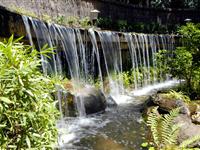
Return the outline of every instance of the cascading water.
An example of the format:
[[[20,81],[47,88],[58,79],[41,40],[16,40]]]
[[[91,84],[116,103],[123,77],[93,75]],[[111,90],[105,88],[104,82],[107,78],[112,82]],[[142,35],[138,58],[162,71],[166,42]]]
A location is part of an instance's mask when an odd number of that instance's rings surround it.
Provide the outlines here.
[[[140,87],[144,87],[149,85],[158,83],[160,79],[163,80],[165,79],[165,75],[162,74],[162,73],[158,75],[158,72],[156,72],[158,66],[159,67],[156,62],[155,55],[159,50],[163,49],[172,51],[175,48],[173,47],[174,41],[174,37],[169,35],[153,35],[137,34],[137,36],[134,32],[133,34],[129,33],[124,33],[125,39],[128,44],[132,62],[132,69],[135,70],[134,78],[134,82],[135,88],[136,89]],[[142,69],[143,79],[144,80],[140,81],[139,82],[138,76],[140,76],[140,72]],[[143,68],[145,69],[143,71],[142,67]]]
[[[46,24],[36,19],[29,17],[23,16],[24,22],[31,45],[33,45],[33,35],[31,34],[33,31],[37,40],[37,45],[42,52],[42,47],[46,44],[52,48],[54,53],[49,55],[51,58],[41,55],[43,70],[44,74],[52,74],[59,75],[68,74],[71,79],[76,84],[81,82],[87,84],[92,80],[99,78],[101,88],[103,93],[106,86],[110,88],[110,95],[116,97],[125,94],[123,83],[123,78],[121,74],[123,71],[121,43],[119,37],[119,33],[108,31],[100,31],[91,29],[83,32],[88,34],[89,38],[85,38],[93,45],[89,47],[86,46],[82,31],[79,29],[66,28],[66,27],[54,24]],[[132,66],[135,90],[150,85],[158,83],[160,81],[165,80],[166,76],[161,73],[156,72],[157,64],[155,58],[155,53],[162,49],[173,50],[173,46],[174,40],[173,36],[167,35],[153,35],[130,33],[123,33],[129,49]],[[77,105],[78,111],[81,116],[84,115],[84,107],[81,100],[77,100]],[[103,81],[106,75],[109,84],[105,85],[104,81]],[[31,33],[31,26],[33,30]]]
[[[48,24],[32,18],[30,17],[23,16],[23,19],[27,33],[27,36],[32,46],[36,45],[39,50],[42,51],[42,47],[46,44],[51,48],[53,53],[49,54],[49,58],[41,54],[42,66],[44,74],[56,75],[65,75],[70,78],[74,84],[73,89],[74,91],[79,90],[78,85],[81,83],[86,85],[95,80],[98,79],[102,92],[106,93],[106,87],[110,89],[109,93],[118,104],[122,103],[129,98],[135,107],[124,105],[120,105],[123,107],[118,107],[116,111],[107,111],[103,114],[94,116],[86,116],[85,106],[81,97],[75,99],[77,109],[79,117],[68,117],[66,111],[62,114],[61,119],[58,123],[59,133],[59,146],[69,149],[74,149],[87,150],[92,148],[82,146],[81,143],[82,138],[93,137],[102,139],[107,138],[107,134],[114,139],[116,137],[127,147],[136,149],[140,147],[141,141],[137,144],[131,143],[133,139],[128,137],[130,128],[134,127],[134,130],[141,131],[134,133],[138,142],[138,138],[143,136],[139,133],[144,133],[145,131],[139,127],[142,125],[138,121],[141,116],[139,112],[139,101],[130,98],[134,95],[140,95],[148,92],[156,88],[160,88],[164,86],[170,86],[174,84],[173,82],[158,84],[162,77],[164,81],[163,73],[156,72],[158,67],[154,54],[161,49],[174,50],[174,37],[169,35],[153,35],[130,33],[122,33],[128,46],[129,54],[131,54],[126,56],[131,58],[132,63],[132,67],[134,82],[134,93],[130,92],[128,93],[130,96],[126,96],[127,92],[124,88],[123,83],[123,78],[121,74],[123,71],[123,61],[122,56],[123,50],[119,33],[108,31],[99,31],[92,28],[87,31],[87,30],[74,29],[54,24]],[[64,109],[68,109],[66,103],[67,92],[62,91],[59,86],[56,86],[57,90],[57,97],[59,101],[59,107],[61,114]],[[125,136],[121,136],[122,132],[118,134],[118,130],[113,136],[110,132],[110,127],[112,130],[116,128],[116,126],[126,132]],[[81,147],[77,147],[73,144],[79,143]],[[105,127],[106,132],[100,130]],[[140,89],[146,87],[141,91],[135,91]],[[147,87],[153,84],[152,88]],[[92,139],[92,143],[97,144]],[[106,125],[110,123],[111,127]],[[64,102],[65,107],[62,106]]]
[[[46,76],[48,74],[61,75],[65,73],[69,73],[72,80],[74,82],[78,83],[84,80],[88,77],[87,73],[88,74],[86,58],[86,54],[81,35],[80,31],[77,29],[66,28],[62,26],[51,24],[46,25],[46,24],[36,19],[33,19],[30,17],[23,16],[23,18],[27,32],[30,41],[33,41],[33,37],[31,34],[30,30],[30,26],[32,26],[36,37],[38,47],[42,53],[43,48],[42,48],[46,43],[52,50],[53,54],[50,54],[50,58],[45,56],[46,55],[41,55],[42,65],[43,71]],[[77,109],[79,113],[80,116],[85,116],[85,112],[83,104],[81,99],[79,98],[80,99],[76,99]],[[62,101],[61,98],[61,94],[62,93],[58,92],[58,97],[60,106],[60,110],[62,113],[61,106]],[[76,88],[76,86],[73,87]]]
[[[122,77],[118,75],[123,72],[122,71],[122,62],[121,51],[119,35],[116,33],[109,31],[105,32],[99,31],[95,31],[98,33],[100,40],[103,52],[104,60],[107,76],[109,80],[110,90],[111,95],[115,95],[124,94],[123,81]]]

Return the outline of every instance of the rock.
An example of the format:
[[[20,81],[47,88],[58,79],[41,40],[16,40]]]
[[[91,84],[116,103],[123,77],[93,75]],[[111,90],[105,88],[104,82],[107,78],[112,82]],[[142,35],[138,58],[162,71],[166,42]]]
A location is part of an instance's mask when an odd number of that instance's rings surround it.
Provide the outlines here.
[[[177,108],[177,104],[176,100],[172,99],[169,98],[164,95],[166,94],[156,94],[158,95],[154,98],[156,99],[153,99],[153,102],[159,106],[161,110],[162,108],[163,110],[168,112],[173,109],[176,108]]]
[[[117,104],[111,95],[110,94],[107,98],[107,101],[106,102],[108,107],[116,107],[117,105]]]
[[[191,138],[195,136],[200,135],[200,125],[196,125],[193,123],[192,122],[189,116],[182,114],[179,115],[179,116],[175,118],[175,123],[179,124],[181,125],[180,130],[178,136],[178,142],[180,143],[185,140]],[[196,142],[198,143],[191,144],[193,145],[190,147],[194,147],[199,145],[200,143]]]
[[[189,103],[188,106],[188,107],[190,111],[192,122],[196,124],[200,124],[200,106],[198,101],[193,101]]]
[[[180,107],[180,113],[184,114],[188,114],[186,115],[190,116],[190,112],[189,109],[185,103],[181,100],[173,99],[168,97],[164,94],[156,94],[158,95],[154,98],[156,99],[153,99],[153,102],[158,105],[160,110],[163,111],[168,112],[173,109],[176,108]]]
[[[144,116],[148,115],[151,111],[151,109],[155,106],[157,106],[153,101],[154,98],[151,96],[149,96],[146,101],[142,104],[142,106],[140,110],[140,112],[142,112]]]
[[[198,124],[200,125],[200,112],[196,112],[196,114],[192,115],[191,118],[193,123]]]
[[[106,105],[106,99],[104,95],[101,91],[102,90],[98,90],[92,87],[88,87],[81,89],[76,95],[77,99],[81,100],[81,102],[82,100],[85,107],[86,114],[91,114],[103,111],[105,111]]]

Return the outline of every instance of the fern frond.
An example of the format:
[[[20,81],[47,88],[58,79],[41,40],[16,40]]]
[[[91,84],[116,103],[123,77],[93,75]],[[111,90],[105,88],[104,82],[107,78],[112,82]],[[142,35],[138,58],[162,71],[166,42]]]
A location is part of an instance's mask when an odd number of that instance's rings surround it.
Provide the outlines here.
[[[158,117],[157,111],[158,107],[154,107],[156,108],[153,108],[151,113],[149,115],[147,121],[147,125],[150,127],[153,139],[155,144],[158,145],[159,145],[160,141],[160,137],[158,128],[161,117],[159,115]]]
[[[191,144],[195,142],[200,141],[200,135],[196,135],[198,136],[195,136],[183,141],[180,145],[181,148],[185,148]]]
[[[178,108],[171,110],[170,113],[171,114],[166,114],[162,117],[161,128],[161,134],[162,138],[161,136],[162,142],[164,144],[170,144],[168,145],[176,144],[178,133],[179,127],[180,127],[179,125],[175,125],[174,122],[173,123],[175,117],[177,117],[180,109]]]

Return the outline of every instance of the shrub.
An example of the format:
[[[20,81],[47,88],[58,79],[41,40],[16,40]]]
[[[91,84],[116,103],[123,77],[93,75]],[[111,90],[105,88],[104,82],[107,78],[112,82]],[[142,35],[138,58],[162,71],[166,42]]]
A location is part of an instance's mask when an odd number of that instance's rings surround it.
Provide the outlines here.
[[[54,89],[54,85],[52,80],[48,77],[44,77],[39,68],[41,64],[40,60],[38,57],[39,52],[34,49],[32,50],[30,46],[26,46],[18,42],[19,40],[14,41],[12,36],[8,41],[0,42],[0,115],[0,145],[1,149],[23,149],[34,148],[41,149],[45,148],[49,149],[53,149],[53,144],[55,144],[57,137],[57,129],[56,131],[55,123],[58,118],[59,114],[55,107],[55,103],[53,99],[51,94]],[[40,52],[44,54],[50,51],[48,49]]]
[[[186,84],[185,89],[184,89],[190,97],[194,99],[199,97],[197,96],[193,96],[200,94],[200,60],[199,62],[200,55],[200,50],[199,52],[200,45],[200,27],[199,25],[195,25],[189,22],[186,26],[182,26],[179,30],[178,32],[182,35],[182,39],[184,43],[184,46],[176,48],[176,50],[172,52],[173,51],[161,51],[156,55],[157,60],[162,72],[168,73],[175,77],[179,79],[184,79]]]

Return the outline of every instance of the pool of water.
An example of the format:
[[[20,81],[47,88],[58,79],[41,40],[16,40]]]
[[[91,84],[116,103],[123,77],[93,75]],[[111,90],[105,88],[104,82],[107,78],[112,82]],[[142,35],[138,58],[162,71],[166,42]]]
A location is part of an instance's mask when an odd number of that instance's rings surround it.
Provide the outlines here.
[[[134,91],[127,95],[113,96],[113,99],[117,102],[118,106],[113,108],[107,108],[105,112],[100,114],[97,114],[85,117],[68,117],[63,119],[59,121],[57,125],[59,130],[59,148],[62,150],[138,150],[142,149],[140,146],[145,140],[147,136],[147,128],[142,118],[141,110],[144,102],[148,97],[150,95],[158,90],[172,87],[177,85],[180,83],[175,80],[173,81],[169,81],[151,86],[146,87],[140,90]]]
[[[146,129],[145,125],[142,120],[141,111],[140,113],[141,105],[141,99],[134,98],[131,103],[118,105],[117,107],[113,108],[108,108],[105,112],[101,114],[97,114],[90,116],[78,118],[69,117],[59,121],[58,126],[60,134],[59,137],[59,141],[60,149],[67,150],[132,150],[134,149],[139,150],[141,144],[144,140],[146,133]]]

